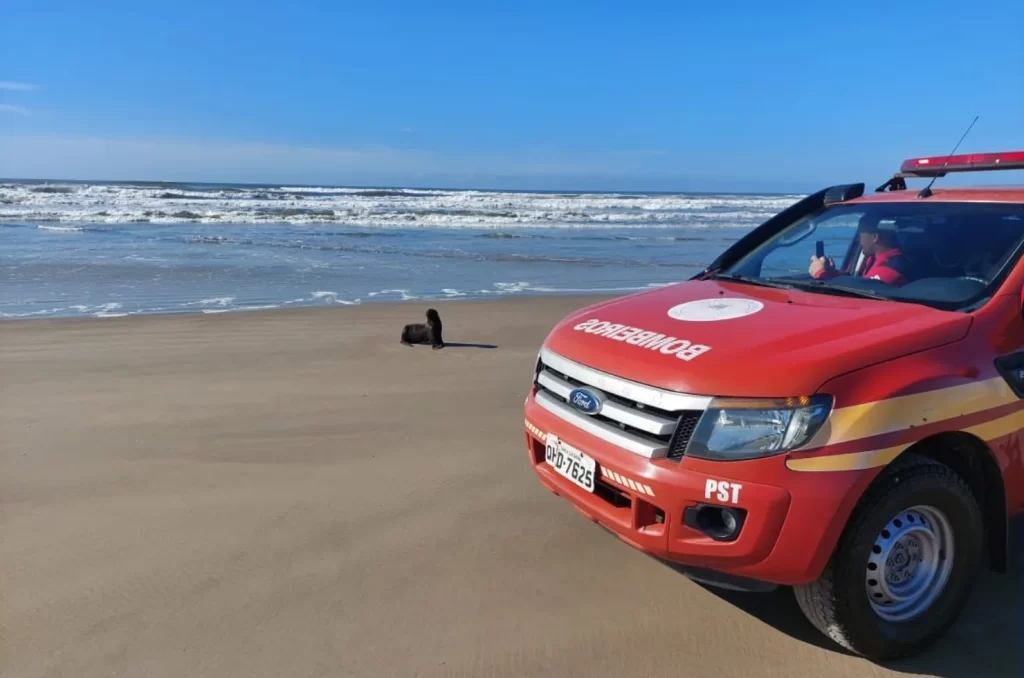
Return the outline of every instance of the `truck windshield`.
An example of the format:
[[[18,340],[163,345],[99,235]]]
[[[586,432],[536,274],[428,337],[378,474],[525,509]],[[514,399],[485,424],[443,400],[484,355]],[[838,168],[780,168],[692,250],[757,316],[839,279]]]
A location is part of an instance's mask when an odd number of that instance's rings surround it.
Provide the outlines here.
[[[949,310],[966,308],[991,295],[1017,260],[1024,240],[1024,204],[923,202],[871,202],[836,205],[799,220],[755,247],[735,263],[716,275],[753,284],[788,286],[815,292],[919,303]]]

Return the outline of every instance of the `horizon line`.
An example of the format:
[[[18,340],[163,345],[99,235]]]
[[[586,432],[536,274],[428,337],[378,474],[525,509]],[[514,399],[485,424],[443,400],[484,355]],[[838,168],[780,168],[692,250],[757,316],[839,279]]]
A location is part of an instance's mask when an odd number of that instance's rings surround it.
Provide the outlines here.
[[[501,188],[495,187],[479,188],[433,185],[365,184],[348,184],[280,182],[191,181],[139,179],[87,179],[0,177],[0,182],[5,183],[105,184],[142,185],[150,184],[155,185],[233,186],[260,188],[281,188],[292,186],[299,188],[327,188],[369,190],[469,191],[508,193],[558,193],[664,195],[681,194],[704,195],[764,195],[777,196],[806,195],[809,191],[793,191],[767,190],[763,191],[715,190],[643,190],[639,189],[605,190],[567,188]]]

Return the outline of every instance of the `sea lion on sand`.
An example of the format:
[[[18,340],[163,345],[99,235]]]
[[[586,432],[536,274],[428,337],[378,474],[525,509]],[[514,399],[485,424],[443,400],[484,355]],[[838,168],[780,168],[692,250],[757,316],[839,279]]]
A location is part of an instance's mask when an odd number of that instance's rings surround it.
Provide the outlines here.
[[[427,309],[426,314],[427,323],[408,324],[404,326],[401,336],[401,343],[406,345],[421,344],[430,344],[434,350],[445,347],[442,337],[442,324],[438,312],[434,309]]]

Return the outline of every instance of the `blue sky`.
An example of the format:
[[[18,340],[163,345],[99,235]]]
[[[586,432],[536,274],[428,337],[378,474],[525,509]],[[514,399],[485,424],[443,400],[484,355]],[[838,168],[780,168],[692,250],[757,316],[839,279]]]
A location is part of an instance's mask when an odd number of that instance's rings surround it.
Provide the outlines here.
[[[184,1],[172,3],[106,2],[6,3],[0,25],[0,177],[142,179],[615,190],[809,190],[834,181],[883,181],[905,157],[946,153],[976,114],[982,116],[961,151],[1024,149],[1024,2],[1016,0],[859,3],[673,2],[606,3],[574,1],[495,3]]]

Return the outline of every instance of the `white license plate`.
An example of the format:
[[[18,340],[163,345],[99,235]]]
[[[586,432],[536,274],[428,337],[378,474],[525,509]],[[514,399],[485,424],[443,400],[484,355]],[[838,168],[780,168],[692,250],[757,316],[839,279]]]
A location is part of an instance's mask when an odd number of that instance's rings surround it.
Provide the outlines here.
[[[550,465],[561,475],[568,479],[578,486],[590,492],[594,492],[594,480],[596,465],[595,460],[578,450],[563,443],[555,436],[548,434],[546,441],[545,461]]]

